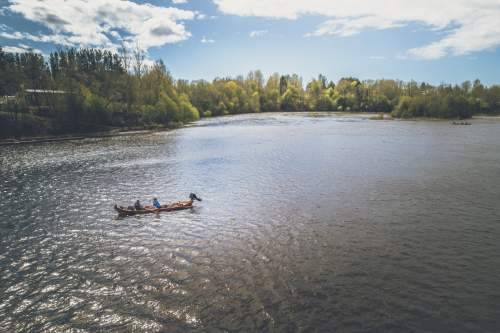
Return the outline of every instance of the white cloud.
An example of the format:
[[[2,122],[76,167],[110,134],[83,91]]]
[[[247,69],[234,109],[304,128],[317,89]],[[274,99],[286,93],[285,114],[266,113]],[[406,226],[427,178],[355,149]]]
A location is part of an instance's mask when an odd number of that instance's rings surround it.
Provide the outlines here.
[[[215,40],[211,39],[207,39],[205,36],[201,39],[201,43],[209,43],[207,44],[215,43]]]
[[[419,24],[433,31],[439,31],[438,40],[432,43],[408,50],[407,56],[428,59],[435,59],[450,55],[462,55],[493,48],[500,45],[500,0],[401,0],[397,1],[393,0],[286,0],[213,0],[220,10],[227,14],[294,20],[305,15],[319,15],[328,19],[307,36],[318,36],[331,35],[347,37],[356,34],[366,29],[385,29],[401,27],[413,23]]]
[[[28,46],[24,44],[20,44],[17,46],[2,46],[2,50],[5,52],[10,53],[21,53],[30,52],[42,54],[43,53],[41,50],[34,48]]]
[[[35,35],[28,33],[15,31],[5,30],[0,28],[0,32],[0,36],[7,39],[18,40],[28,40],[38,42],[52,43],[64,46],[72,46],[63,35]]]
[[[249,35],[251,38],[260,37],[266,35],[268,32],[268,30],[253,30],[255,31],[251,31]]]
[[[112,31],[109,32],[110,35],[118,40],[121,40],[121,36],[119,32],[117,31],[112,30]]]
[[[189,38],[190,34],[185,28],[183,21],[195,19],[197,12],[170,7],[169,8],[156,6],[149,4],[140,4],[125,0],[73,0],[69,1],[61,0],[42,1],[34,0],[10,0],[7,8],[10,12],[22,15],[26,19],[41,24],[50,30],[52,34],[33,34],[15,31],[6,31],[0,32],[0,36],[11,39],[22,39],[60,44],[64,46],[91,47],[101,47],[116,50],[121,39],[129,48],[139,41],[141,46],[146,49],[171,43],[179,42]]]
[[[183,4],[187,3],[187,0],[172,0],[172,3],[175,4]]]
[[[320,25],[315,32],[307,34],[307,36],[337,35],[340,36],[345,37],[357,34],[362,30],[371,28],[374,29],[383,29],[394,28],[404,26],[400,23],[394,22],[390,20],[384,20],[373,17],[359,17],[361,18],[348,19],[342,18],[329,20]]]

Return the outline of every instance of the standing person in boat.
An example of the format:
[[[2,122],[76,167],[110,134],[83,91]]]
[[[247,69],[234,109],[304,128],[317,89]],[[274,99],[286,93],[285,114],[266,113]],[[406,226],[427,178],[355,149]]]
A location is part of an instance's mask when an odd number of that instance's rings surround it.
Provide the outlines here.
[[[153,202],[153,206],[158,209],[161,208],[161,205],[156,197],[155,199],[154,197]]]
[[[139,200],[137,200],[134,205],[135,210],[142,210],[144,209],[142,205],[141,205]]]

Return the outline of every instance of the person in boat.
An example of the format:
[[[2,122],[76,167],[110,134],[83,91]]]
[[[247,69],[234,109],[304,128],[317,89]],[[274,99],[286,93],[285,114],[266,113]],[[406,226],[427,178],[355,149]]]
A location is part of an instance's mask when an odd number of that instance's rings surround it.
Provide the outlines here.
[[[142,205],[141,205],[139,200],[137,200],[134,205],[135,210],[142,210],[144,209]]]
[[[157,209],[161,208],[161,205],[157,198],[154,198],[153,201],[153,206]]]
[[[201,201],[202,201],[202,199],[197,197],[196,194],[192,193],[190,193],[189,198],[191,203],[193,203],[194,200]]]

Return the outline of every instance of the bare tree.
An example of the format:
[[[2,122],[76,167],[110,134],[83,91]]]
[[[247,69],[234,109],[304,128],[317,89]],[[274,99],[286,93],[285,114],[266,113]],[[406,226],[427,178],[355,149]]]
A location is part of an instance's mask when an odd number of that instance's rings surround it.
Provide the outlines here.
[[[139,43],[137,43],[133,53],[133,58],[134,62],[133,67],[134,73],[137,77],[141,77],[144,72],[144,64],[145,54],[144,50],[140,47]]]
[[[119,51],[123,66],[126,72],[129,73],[130,69],[130,57],[128,48],[127,48],[123,42],[122,41]]]

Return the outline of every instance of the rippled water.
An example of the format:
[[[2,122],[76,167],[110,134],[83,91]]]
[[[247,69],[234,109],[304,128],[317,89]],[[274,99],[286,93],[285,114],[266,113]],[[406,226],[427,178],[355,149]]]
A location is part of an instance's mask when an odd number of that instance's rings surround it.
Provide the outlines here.
[[[474,120],[472,126],[453,126],[448,122],[373,121],[359,116],[309,116],[298,114],[268,114],[227,117],[201,121],[189,128],[164,133],[20,146],[0,147],[0,330],[23,332],[41,331],[62,332],[108,332],[269,331],[492,332],[500,332],[500,120]],[[115,202],[128,206],[137,198],[145,202],[157,195],[163,202],[185,199],[191,191],[205,199],[192,210],[118,219],[112,207]]]

